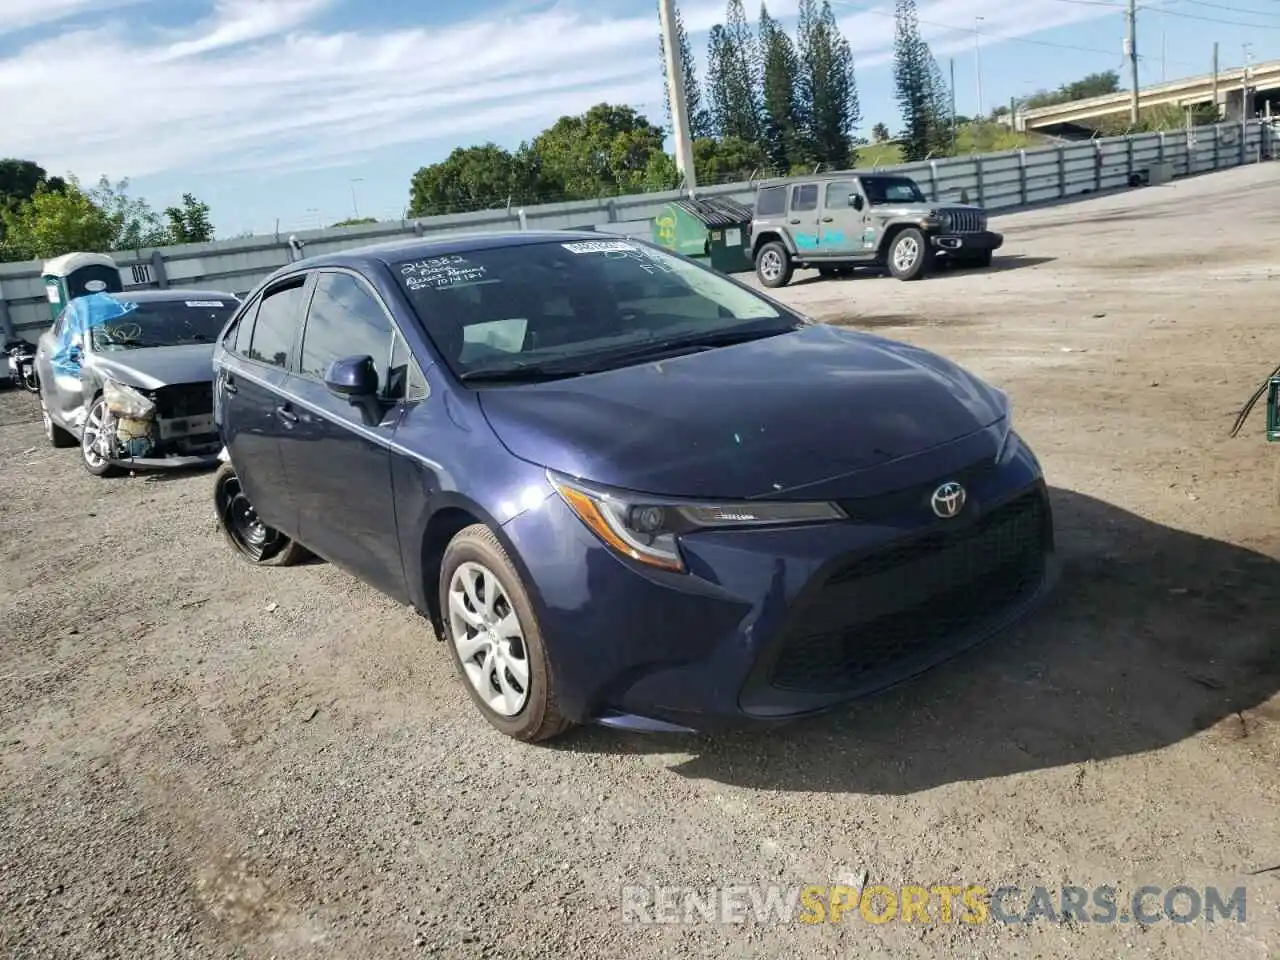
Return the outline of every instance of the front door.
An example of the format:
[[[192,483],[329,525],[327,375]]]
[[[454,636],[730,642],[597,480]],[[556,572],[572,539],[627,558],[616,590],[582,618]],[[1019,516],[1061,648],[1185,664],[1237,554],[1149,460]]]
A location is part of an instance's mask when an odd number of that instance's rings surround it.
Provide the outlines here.
[[[860,196],[856,180],[830,181],[824,185],[820,221],[819,252],[825,256],[856,256],[866,253],[863,243],[864,223],[864,211],[857,208],[855,198]]]
[[[388,311],[369,285],[353,274],[335,271],[319,273],[303,331],[298,364],[288,379],[285,414],[291,425],[281,445],[285,472],[299,509],[300,543],[393,597],[404,599],[405,582],[392,486],[390,445],[403,408],[394,398],[390,374],[395,328]],[[381,416],[373,419],[347,399],[331,392],[323,380],[334,359],[371,356],[378,370],[383,403]]]

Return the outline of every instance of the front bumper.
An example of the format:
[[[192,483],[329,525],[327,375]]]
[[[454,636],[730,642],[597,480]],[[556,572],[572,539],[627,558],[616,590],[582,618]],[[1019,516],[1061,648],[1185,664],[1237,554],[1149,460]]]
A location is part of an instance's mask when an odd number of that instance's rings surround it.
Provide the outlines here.
[[[998,250],[1003,244],[1003,234],[991,231],[980,231],[982,232],[953,234],[945,233],[935,234],[930,237],[930,242],[933,247],[944,252],[954,254],[978,253]]]
[[[940,522],[908,497],[887,513],[866,520],[781,529],[705,532],[684,540],[687,575],[644,569],[607,551],[556,496],[503,527],[528,569],[562,711],[571,719],[646,730],[711,730],[792,719],[826,710],[905,681],[990,637],[1033,610],[1055,579],[1053,526],[1046,488],[1033,454],[1023,446],[1003,467],[982,467],[964,479],[970,502],[961,518]]]
[[[177,455],[166,457],[149,457],[114,459],[110,461],[114,466],[132,470],[175,470],[209,468],[217,465],[220,461],[217,453],[203,455]]]

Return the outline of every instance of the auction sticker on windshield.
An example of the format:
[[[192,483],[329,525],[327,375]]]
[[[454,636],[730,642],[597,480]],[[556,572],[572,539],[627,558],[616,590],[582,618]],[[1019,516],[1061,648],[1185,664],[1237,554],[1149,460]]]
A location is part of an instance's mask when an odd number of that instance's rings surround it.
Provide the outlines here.
[[[185,306],[192,308],[221,308],[225,306],[224,301],[185,301]]]
[[[562,244],[563,248],[576,254],[620,252],[638,252],[639,248],[632,244],[622,241],[581,241]]]

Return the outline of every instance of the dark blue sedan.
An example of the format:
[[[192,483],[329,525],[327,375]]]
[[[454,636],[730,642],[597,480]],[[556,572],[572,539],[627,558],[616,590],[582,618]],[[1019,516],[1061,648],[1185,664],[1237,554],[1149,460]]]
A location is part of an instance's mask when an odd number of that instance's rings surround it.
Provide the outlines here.
[[[730,278],[648,244],[578,232],[517,232],[407,241],[302,260],[279,270],[255,289],[224,330],[215,357],[215,418],[226,448],[214,495],[226,537],[241,554],[257,564],[287,564],[315,554],[428,615],[483,716],[507,736],[537,742],[584,721],[651,731],[706,730],[746,720],[775,721],[820,711],[895,684],[968,648],[1028,612],[1051,582],[1055,536],[1039,462],[1012,429],[1007,396],[937,355],[887,339],[813,322]]]

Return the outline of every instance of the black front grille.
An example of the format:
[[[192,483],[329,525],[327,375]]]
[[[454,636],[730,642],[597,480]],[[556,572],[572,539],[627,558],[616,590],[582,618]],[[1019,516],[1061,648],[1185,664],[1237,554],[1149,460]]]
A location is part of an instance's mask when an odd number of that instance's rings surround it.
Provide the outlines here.
[[[816,694],[854,693],[893,683],[898,674],[909,675],[916,664],[941,658],[945,650],[1035,592],[1044,575],[1046,551],[1050,545],[1049,511],[1043,493],[1038,491],[1009,502],[961,528],[942,526],[923,536],[853,560],[829,575],[813,599],[797,610],[795,622],[782,640],[767,682],[777,689]]]
[[[213,413],[213,388],[211,382],[197,383],[168,386],[157,389],[154,393],[158,417],[165,420],[199,416],[207,416]]]
[[[911,487],[897,489],[892,492],[863,498],[839,500],[838,504],[851,520],[862,522],[871,522],[883,520],[892,516],[922,512],[928,516],[930,509],[930,498],[942,482],[949,481],[958,482],[968,490],[974,489],[988,476],[998,470],[994,456],[960,470],[936,477]]]

